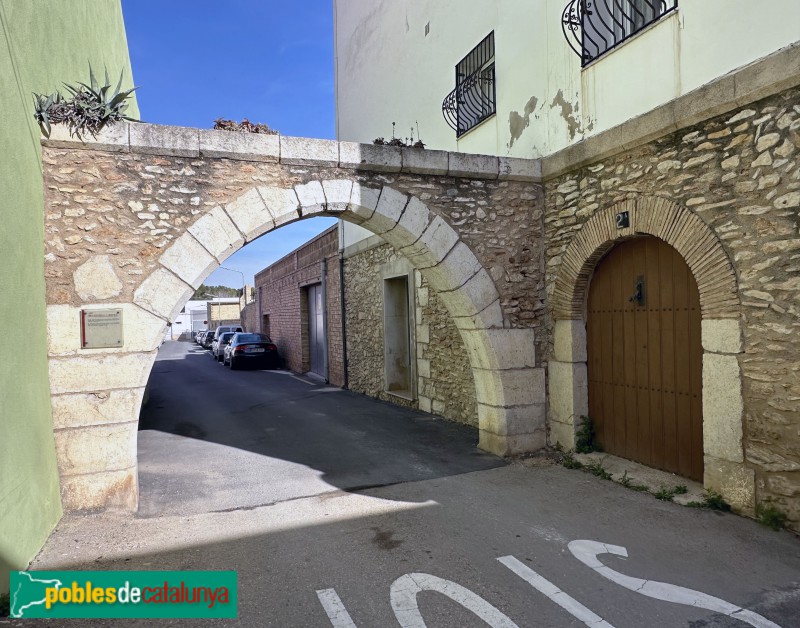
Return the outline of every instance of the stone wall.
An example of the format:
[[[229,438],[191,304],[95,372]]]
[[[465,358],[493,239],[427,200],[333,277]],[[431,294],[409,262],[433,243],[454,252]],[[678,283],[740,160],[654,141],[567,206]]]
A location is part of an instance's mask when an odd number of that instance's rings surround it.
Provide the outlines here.
[[[345,259],[344,265],[345,285],[345,305],[348,379],[348,388],[356,392],[397,403],[405,406],[416,407],[416,403],[410,403],[402,398],[384,393],[383,288],[379,273],[380,266],[400,257],[387,245],[382,245]]]
[[[417,387],[415,399],[409,400],[385,392],[383,330],[384,324],[382,267],[403,259],[389,244],[381,244],[345,259],[345,291],[349,388],[355,391],[474,426],[478,424],[475,387],[468,356],[459,332],[439,297],[418,272],[411,272],[411,279],[414,283],[415,307],[415,335]]]
[[[480,447],[501,455],[537,449],[544,444],[544,371],[536,362],[535,331],[543,325],[542,206],[539,163],[525,160],[277,136],[125,123],[106,128],[90,142],[80,142],[59,126],[43,144],[45,203],[45,262],[50,388],[63,503],[67,509],[118,507],[135,510],[138,497],[135,444],[139,405],[164,329],[207,276],[246,243],[289,222],[320,215],[342,217],[378,234],[406,257],[439,292],[463,338],[470,357],[478,407]],[[78,322],[80,309],[122,308],[125,322],[124,346],[90,350],[81,348]],[[335,287],[335,264],[329,264],[328,281]]]
[[[593,215],[628,199],[664,198],[689,210],[711,228],[737,272],[744,351],[736,355],[742,372],[744,465],[755,473],[756,500],[760,503],[771,500],[788,513],[796,528],[800,523],[800,349],[800,171],[797,154],[800,147],[800,90],[793,89],[659,139],[641,147],[592,164],[556,178],[546,183],[547,295],[552,299],[562,257],[576,234]],[[547,357],[552,358],[554,322],[550,316],[546,331],[538,333],[538,341],[548,343]]]
[[[417,314],[417,334],[416,338],[419,409],[449,419],[477,427],[478,421],[475,387],[468,356],[458,330],[453,323],[450,315],[438,295],[421,276],[417,275],[419,283],[416,292]]]
[[[258,273],[255,278],[256,292],[256,310],[260,309],[262,317],[269,316],[269,335],[277,346],[287,368],[302,374],[310,369],[308,325],[307,286],[321,282],[321,261],[326,260],[327,326],[329,381],[338,387],[344,384],[341,345],[341,315],[339,291],[338,240],[337,229],[333,227]]]
[[[47,291],[48,304],[79,304],[87,301],[129,301],[143,279],[159,267],[160,255],[201,216],[244,195],[255,184],[285,188],[324,178],[352,180],[364,186],[387,185],[405,194],[414,195],[455,230],[490,275],[499,294],[504,327],[537,329],[544,323],[543,202],[541,186],[532,182],[493,178],[468,178],[468,171],[479,173],[485,162],[497,168],[498,157],[465,156],[472,160],[454,170],[459,176],[405,172],[382,172],[378,183],[374,173],[335,167],[303,167],[254,161],[83,150],[60,148],[57,140],[44,147],[47,231],[45,235]],[[433,172],[448,171],[448,153],[425,151],[430,162],[420,162]],[[168,260],[172,265],[191,262],[186,260]],[[380,153],[393,159],[390,147]],[[442,169],[434,166],[444,157]]]

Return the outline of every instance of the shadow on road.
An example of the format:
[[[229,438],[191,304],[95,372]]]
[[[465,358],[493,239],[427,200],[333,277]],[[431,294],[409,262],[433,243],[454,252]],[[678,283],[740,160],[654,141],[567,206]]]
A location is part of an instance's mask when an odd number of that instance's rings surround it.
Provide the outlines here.
[[[163,345],[150,377],[148,402],[142,410],[140,421],[139,454],[142,499],[140,510],[143,516],[179,511],[180,505],[194,512],[260,505],[337,489],[353,492],[403,482],[420,481],[504,466],[504,460],[476,449],[478,430],[307,379],[285,371],[231,371],[215,362],[208,353],[189,343],[170,342]]]

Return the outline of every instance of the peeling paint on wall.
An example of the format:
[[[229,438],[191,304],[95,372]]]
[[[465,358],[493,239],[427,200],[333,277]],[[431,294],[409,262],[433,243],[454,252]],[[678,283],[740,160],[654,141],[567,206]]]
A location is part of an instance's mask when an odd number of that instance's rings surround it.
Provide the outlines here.
[[[509,148],[513,147],[516,140],[520,138],[525,129],[530,125],[530,118],[538,103],[538,99],[534,96],[529,99],[524,108],[522,116],[516,111],[511,111],[509,115],[509,120],[510,140],[508,144]]]
[[[572,114],[578,111],[579,106],[576,104],[574,105],[565,100],[562,89],[558,91],[550,106],[552,108],[560,107],[561,111],[561,117],[566,121],[571,141],[576,134],[583,132],[580,121]]]

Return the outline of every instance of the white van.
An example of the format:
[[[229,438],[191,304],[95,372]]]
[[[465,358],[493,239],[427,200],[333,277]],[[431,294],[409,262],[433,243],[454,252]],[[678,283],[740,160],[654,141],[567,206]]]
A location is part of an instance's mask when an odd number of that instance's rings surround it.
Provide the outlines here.
[[[221,333],[230,332],[243,332],[242,326],[234,325],[225,325],[221,326],[218,326],[215,331],[215,338],[219,338]]]

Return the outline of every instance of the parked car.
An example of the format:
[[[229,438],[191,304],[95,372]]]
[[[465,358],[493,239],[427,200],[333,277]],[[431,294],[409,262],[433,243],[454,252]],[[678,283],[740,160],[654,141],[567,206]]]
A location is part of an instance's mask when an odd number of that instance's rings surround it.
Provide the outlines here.
[[[196,334],[195,339],[196,344],[202,346],[203,341],[204,337],[207,332],[207,330],[202,330]]]
[[[222,333],[229,332],[244,332],[243,327],[239,325],[223,325],[217,327],[215,331],[215,337],[219,337]]]
[[[235,332],[223,332],[220,336],[213,341],[211,350],[212,356],[216,361],[221,362],[223,361],[225,348],[230,342],[230,341],[235,334]]]
[[[281,363],[280,357],[276,346],[267,335],[257,333],[236,333],[225,348],[224,352],[223,363],[233,370],[239,369],[245,365],[259,366],[263,368],[279,368]]]
[[[215,336],[214,331],[208,331],[204,336],[202,341],[201,346],[206,349],[210,349]]]

